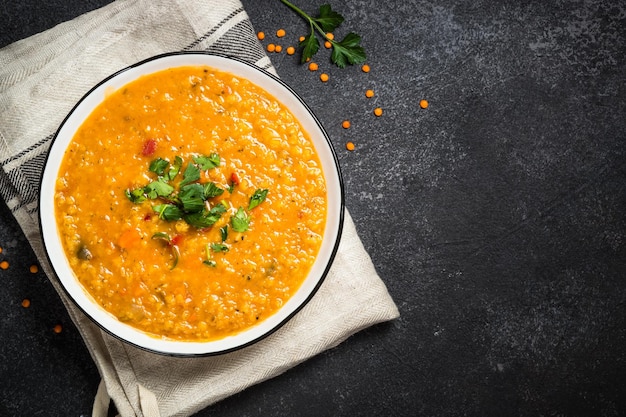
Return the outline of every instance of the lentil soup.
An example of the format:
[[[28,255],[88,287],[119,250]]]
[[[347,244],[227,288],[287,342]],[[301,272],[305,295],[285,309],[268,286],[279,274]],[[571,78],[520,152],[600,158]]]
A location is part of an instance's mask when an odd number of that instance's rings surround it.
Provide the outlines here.
[[[270,317],[296,292],[313,265],[321,245],[326,221],[327,203],[325,179],[316,149],[298,121],[276,98],[248,80],[209,67],[193,65],[167,69],[140,78],[110,93],[77,130],[64,155],[56,185],[55,210],[61,241],[74,274],[96,302],[121,321],[157,337],[188,341],[209,341],[236,334]]]

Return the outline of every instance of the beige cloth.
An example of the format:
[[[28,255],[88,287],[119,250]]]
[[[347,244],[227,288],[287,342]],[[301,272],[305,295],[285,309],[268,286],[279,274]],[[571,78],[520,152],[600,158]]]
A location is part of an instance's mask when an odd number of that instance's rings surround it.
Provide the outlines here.
[[[307,306],[277,332],[256,344],[232,353],[206,358],[174,358],[146,352],[124,343],[103,332],[78,310],[64,294],[46,259],[39,232],[37,205],[39,178],[54,132],[76,101],[96,83],[108,75],[132,63],[163,52],[186,50],[206,50],[236,56],[270,71],[275,71],[258,41],[244,9],[238,0],[133,0],[119,1],[0,50],[0,193],[19,223],[83,337],[102,377],[94,405],[94,416],[105,415],[110,396],[122,416],[186,416],[252,385],[277,375],[320,352],[335,346],[356,332],[371,325],[398,317],[398,311],[357,236],[351,217],[347,212],[340,248],[327,279]]]

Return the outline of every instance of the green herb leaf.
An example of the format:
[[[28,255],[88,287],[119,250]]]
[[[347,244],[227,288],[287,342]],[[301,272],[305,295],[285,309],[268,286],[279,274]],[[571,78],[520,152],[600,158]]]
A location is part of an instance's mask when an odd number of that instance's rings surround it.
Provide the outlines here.
[[[319,16],[313,20],[326,32],[333,32],[344,20],[343,16],[336,12],[332,10],[331,5],[325,4],[320,6],[319,11]]]
[[[179,192],[178,197],[182,206],[183,211],[189,213],[193,213],[201,211],[205,207],[204,188],[201,184],[193,183],[181,187]]]
[[[158,218],[169,221],[173,221],[181,219],[183,215],[183,211],[175,205],[171,204],[159,204],[161,205],[156,205],[152,207],[155,212],[158,213]]]
[[[144,194],[144,188],[140,188],[132,190],[128,189],[125,190],[125,194],[126,196],[132,203],[139,204],[145,201],[146,199],[145,195]]]
[[[195,165],[191,163],[189,163],[183,174],[183,179],[179,185],[181,187],[188,184],[198,180],[200,179],[200,169]]]
[[[158,158],[150,162],[149,169],[149,171],[153,172],[160,176],[162,176],[169,165],[169,163],[166,159]]]
[[[364,62],[366,59],[366,55],[364,49],[360,45],[361,37],[354,33],[350,33],[340,42],[333,42],[333,50],[331,55],[331,59],[335,64],[341,68],[343,68],[348,64],[356,64]]]
[[[229,251],[229,247],[224,244],[220,243],[212,243],[211,246],[212,251],[217,253],[220,252],[227,252]]]
[[[316,31],[325,40],[329,41],[332,45],[333,51],[331,55],[331,61],[341,68],[343,68],[348,64],[354,64],[364,62],[366,58],[364,50],[359,44],[361,37],[351,32],[345,39],[340,42],[331,39],[326,36],[326,32],[331,32],[339,26],[344,20],[343,16],[332,10],[331,6],[327,4],[320,6],[319,11],[319,16],[314,18],[293,4],[288,0],[281,0],[281,2],[291,9],[309,23],[310,29],[310,33],[298,46],[302,49],[301,64],[314,56],[319,51],[319,42],[316,36]]]
[[[183,162],[182,158],[180,156],[176,156],[172,165],[171,165],[167,175],[168,180],[173,180],[177,175],[179,173],[182,166]]]
[[[165,232],[157,232],[153,234],[152,239],[159,239],[167,241],[169,244],[171,241],[170,235]]]
[[[215,183],[211,182],[204,184],[204,195],[205,199],[206,199],[219,196],[223,194],[224,190],[218,187]]]
[[[233,229],[237,232],[246,232],[249,228],[250,218],[242,207],[239,207],[238,211],[231,218],[231,225]]]
[[[144,190],[145,194],[151,199],[155,199],[159,197],[167,197],[171,195],[174,191],[174,187],[160,180],[157,180],[147,185]]]
[[[302,50],[301,59],[301,63],[305,63],[309,59],[313,57],[319,50],[319,40],[315,36],[313,32],[310,35],[306,36],[304,40],[299,43],[299,46]]]
[[[193,159],[196,164],[198,164],[201,170],[207,170],[215,168],[220,165],[220,156],[216,153],[212,153],[208,156],[194,156]]]
[[[210,259],[208,259],[203,261],[203,264],[207,265],[211,267],[216,267],[217,265],[217,264],[214,260]]]
[[[183,217],[186,222],[192,226],[200,229],[209,227],[219,220],[222,214],[226,212],[226,208],[222,205],[218,204],[210,210],[205,209],[200,212],[187,214]]]
[[[228,236],[228,225],[225,225],[219,229],[220,231],[221,238],[222,242],[226,241],[226,240]]]
[[[267,189],[257,189],[254,193],[250,198],[249,203],[248,210],[251,210],[263,202],[266,198],[269,190]]]

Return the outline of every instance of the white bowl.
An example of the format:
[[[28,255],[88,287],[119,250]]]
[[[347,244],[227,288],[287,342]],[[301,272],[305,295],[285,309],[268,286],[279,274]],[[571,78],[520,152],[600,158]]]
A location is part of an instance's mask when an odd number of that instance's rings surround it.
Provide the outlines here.
[[[147,350],[163,354],[182,356],[219,354],[229,352],[252,344],[274,332],[298,312],[315,294],[328,272],[338,247],[343,223],[344,203],[343,185],[337,158],[327,134],[310,109],[294,91],[278,78],[256,67],[234,58],[196,52],[190,53],[174,53],[157,56],[135,64],[110,76],[98,84],[85,95],[70,112],[57,131],[49,152],[41,180],[40,205],[40,225],[44,244],[48,258],[63,288],[76,305],[101,328],[112,335],[128,343]],[[321,248],[310,272],[297,292],[274,314],[261,323],[242,332],[219,340],[203,342],[190,342],[156,338],[122,322],[99,306],[80,283],[72,271],[61,242],[56,220],[54,199],[57,176],[65,151],[80,125],[103,100],[107,92],[125,85],[141,76],[169,68],[190,65],[206,65],[247,79],[266,90],[290,110],[308,133],[320,158],[326,182],[328,202],[326,225]]]

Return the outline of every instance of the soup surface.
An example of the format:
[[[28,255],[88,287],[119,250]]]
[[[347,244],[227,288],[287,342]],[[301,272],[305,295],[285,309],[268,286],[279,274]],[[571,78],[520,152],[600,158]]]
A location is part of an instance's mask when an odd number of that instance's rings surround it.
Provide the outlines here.
[[[58,177],[55,196],[56,216],[64,248],[77,278],[98,303],[118,319],[157,337],[191,341],[212,340],[242,331],[272,315],[297,290],[311,268],[320,247],[326,219],[326,184],[314,146],[294,116],[275,98],[251,82],[208,67],[177,67],[145,76],[109,94],[81,126],[67,149]]]

